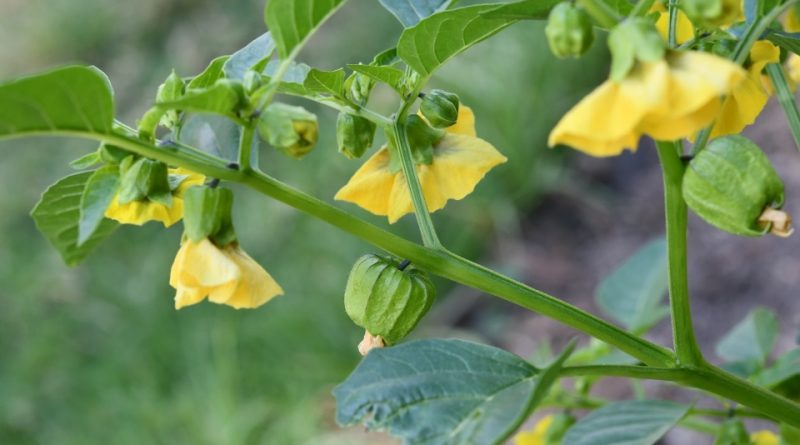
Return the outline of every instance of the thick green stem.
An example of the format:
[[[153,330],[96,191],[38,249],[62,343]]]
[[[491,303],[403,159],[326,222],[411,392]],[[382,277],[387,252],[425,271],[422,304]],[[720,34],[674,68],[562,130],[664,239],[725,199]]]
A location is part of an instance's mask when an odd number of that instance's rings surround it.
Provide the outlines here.
[[[668,44],[669,48],[677,48],[677,34],[678,8],[678,4],[677,0],[669,0],[668,5]]]
[[[250,170],[252,168],[251,163],[251,155],[255,132],[253,126],[241,126],[241,132],[238,155],[238,160],[239,168],[244,171]]]
[[[682,180],[685,167],[680,157],[680,143],[658,141],[657,145],[663,173],[669,272],[669,291],[674,344],[675,351],[680,363],[697,365],[705,362],[696,340],[693,327],[688,286],[687,245],[687,228],[688,210],[682,195]]]
[[[776,63],[768,64],[766,69],[771,81],[775,88],[779,102],[783,110],[795,141],[796,148],[800,151],[800,116],[794,96],[790,89],[781,64]]]

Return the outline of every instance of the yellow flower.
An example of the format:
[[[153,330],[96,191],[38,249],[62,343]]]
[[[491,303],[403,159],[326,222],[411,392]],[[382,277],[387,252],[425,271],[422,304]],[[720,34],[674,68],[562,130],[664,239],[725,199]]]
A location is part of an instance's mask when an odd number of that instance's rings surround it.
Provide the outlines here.
[[[688,17],[680,8],[677,13],[676,40],[678,44],[684,43],[694,38],[694,26]],[[668,38],[669,20],[669,14],[667,14],[667,10],[661,1],[656,1],[651,8],[649,12],[657,12],[660,14],[655,25],[665,42]]]
[[[219,248],[207,238],[196,243],[186,239],[182,244],[171,267],[170,285],[177,290],[175,298],[176,309],[198,303],[207,297],[213,303],[229,305],[237,309],[259,307],[273,298],[283,294],[283,290],[268,273],[235,243]]]
[[[762,430],[756,432],[752,434],[750,438],[754,445],[779,445],[780,441],[779,437],[770,431],[766,430]]]
[[[136,200],[120,205],[118,201],[118,196],[115,196],[106,211],[105,216],[124,224],[142,225],[149,221],[161,221],[166,228],[180,221],[183,216],[183,194],[185,190],[193,185],[203,184],[205,176],[180,168],[169,170],[171,176],[185,176],[176,189],[172,191],[172,204],[169,206],[149,200]]]
[[[787,63],[787,70],[791,81],[796,84],[800,83],[800,56],[793,53],[789,55]]]
[[[751,63],[747,70],[747,76],[725,99],[711,134],[711,138],[729,134],[738,134],[747,126],[754,122],[768,101],[769,95],[767,90],[764,86],[761,73],[767,64],[779,62],[781,50],[770,42],[762,40],[755,43],[750,50],[750,57]]]
[[[552,415],[548,415],[540,420],[534,427],[532,431],[526,432],[522,432],[516,435],[514,439],[514,445],[547,445],[545,441],[548,430],[553,422],[554,418]]]
[[[460,200],[472,192],[477,184],[490,169],[508,160],[489,143],[476,137],[474,125],[474,115],[468,107],[461,104],[456,124],[445,129],[445,135],[436,145],[433,150],[433,160],[430,165],[422,164],[415,165],[428,210],[433,212],[443,208],[449,199]],[[413,212],[413,205],[403,171],[394,172],[390,171],[390,156],[388,147],[384,146],[360,167],[345,186],[335,195],[335,199],[354,203],[374,214],[388,216],[389,223],[393,223],[406,214]]]
[[[641,62],[619,83],[609,79],[587,96],[565,115],[552,131],[549,138],[549,145],[564,144],[572,146],[594,156],[612,156],[620,154],[626,148],[635,150],[642,135],[646,134],[656,139],[672,140],[687,137],[711,123],[718,112],[721,104],[720,97],[730,92],[745,76],[744,70],[731,62],[713,55],[692,51],[668,53],[665,59],[652,62]]]

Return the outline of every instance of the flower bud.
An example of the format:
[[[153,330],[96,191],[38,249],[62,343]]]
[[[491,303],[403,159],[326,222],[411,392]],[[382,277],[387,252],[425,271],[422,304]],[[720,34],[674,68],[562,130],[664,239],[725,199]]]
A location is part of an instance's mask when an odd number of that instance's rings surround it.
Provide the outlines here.
[[[342,112],[337,119],[337,142],[339,152],[343,154],[350,159],[360,158],[366,150],[372,146],[376,127],[375,123],[365,118],[351,114]]]
[[[169,206],[172,202],[172,195],[169,180],[167,165],[161,162],[141,157],[130,165],[121,166],[121,185],[118,197],[118,202],[123,205],[133,201],[148,199]]]
[[[349,276],[344,297],[345,310],[354,323],[366,329],[373,345],[383,342],[390,345],[398,342],[413,330],[431,306],[435,297],[435,289],[425,273],[405,263],[400,263],[388,257],[377,255],[366,255],[357,260]]]
[[[459,99],[457,95],[443,90],[435,89],[426,94],[422,100],[420,107],[421,114],[425,117],[432,126],[436,128],[445,128],[453,125],[457,122],[459,107]]]
[[[218,246],[224,246],[236,241],[236,237],[232,222],[232,216],[233,194],[231,190],[223,187],[193,186],[186,190],[184,196],[184,235],[193,242],[198,242],[205,238],[209,238]]]
[[[715,139],[691,161],[683,177],[683,195],[686,202],[691,209],[708,223],[724,231],[743,236],[759,236],[768,232],[784,237],[792,233],[791,220],[787,214],[779,210],[784,203],[784,185],[767,158],[758,146],[742,136],[733,135]]]
[[[637,61],[648,62],[659,60],[665,56],[666,46],[654,24],[645,18],[630,18],[622,22],[611,31],[608,38],[608,45],[612,55],[612,63],[610,77],[616,81],[622,80],[634,66]]]
[[[741,8],[739,0],[681,0],[680,6],[692,22],[706,26],[717,27],[731,24],[737,20],[741,14]]]
[[[594,42],[594,32],[591,19],[584,10],[570,2],[565,2],[557,5],[550,12],[545,30],[549,45],[553,54],[559,58],[578,57],[585,53]]]
[[[313,149],[318,139],[318,130],[317,117],[300,106],[292,106],[281,103],[273,103],[259,116],[258,129],[260,137],[271,145],[293,158],[300,159]]]
[[[249,70],[245,72],[243,79],[243,87],[245,91],[250,95],[261,87],[263,83],[263,79],[261,74],[253,70]]]
[[[375,84],[375,82],[372,78],[360,73],[353,73],[347,82],[347,88],[349,95],[355,103],[362,105],[366,103]]]

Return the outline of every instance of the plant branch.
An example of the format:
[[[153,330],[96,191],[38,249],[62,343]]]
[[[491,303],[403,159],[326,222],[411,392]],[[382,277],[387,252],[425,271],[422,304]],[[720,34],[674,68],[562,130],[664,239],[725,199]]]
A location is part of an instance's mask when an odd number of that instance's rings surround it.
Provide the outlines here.
[[[685,167],[680,157],[680,143],[657,141],[658,153],[663,173],[669,274],[669,290],[674,346],[679,362],[685,365],[697,365],[705,363],[694,333],[688,287],[687,244],[687,228],[688,210],[682,195],[682,180]]]
[[[241,132],[238,155],[238,162],[240,170],[247,171],[252,169],[251,162],[251,154],[255,133],[254,128],[250,125],[241,127]]]

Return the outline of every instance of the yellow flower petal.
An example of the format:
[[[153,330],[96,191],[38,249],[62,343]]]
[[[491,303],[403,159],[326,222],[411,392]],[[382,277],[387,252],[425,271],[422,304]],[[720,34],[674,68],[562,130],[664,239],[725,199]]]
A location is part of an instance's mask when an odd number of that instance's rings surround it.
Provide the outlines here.
[[[117,195],[106,210],[105,216],[123,224],[142,225],[150,221],[159,221],[167,228],[181,220],[183,213],[183,201],[181,198],[173,197],[171,206],[166,206],[160,203],[149,201],[134,201],[124,204],[119,204]]]
[[[780,438],[772,432],[767,430],[763,430],[755,432],[751,435],[751,441],[756,445],[779,445],[780,441]]]
[[[235,308],[255,308],[283,293],[282,289],[266,271],[236,245],[231,244],[221,249],[206,238],[196,243],[189,241],[184,242],[177,254],[171,269],[170,285],[176,289],[175,304],[177,309],[200,302],[207,297],[212,302],[231,306]]]
[[[784,27],[786,32],[800,32],[800,18],[797,12],[797,6],[790,8],[785,18]]]
[[[180,197],[182,197],[184,192],[191,186],[204,184],[205,176],[183,168],[169,168],[169,174],[173,175],[186,176],[181,182],[177,188],[173,191],[173,195]]]
[[[788,72],[791,79],[795,84],[800,84],[800,56],[793,53],[789,55],[787,63]]]
[[[639,123],[654,110],[666,108],[669,79],[668,64],[663,61],[639,64],[626,78],[619,82],[608,80],[582,100],[566,114],[551,132],[548,143],[551,147],[557,144],[569,145],[594,156],[612,156],[620,154],[626,148],[635,150],[640,136]]]
[[[694,27],[691,21],[688,17],[682,10],[678,9],[676,32],[676,40],[679,45],[694,38]],[[665,41],[668,40],[669,19],[669,15],[663,3],[656,1],[651,8],[649,12],[658,12],[660,14],[656,23],[656,27],[662,37]]]
[[[553,415],[548,415],[540,420],[534,427],[532,431],[526,432],[522,432],[516,435],[514,439],[514,445],[547,445],[545,441],[548,429],[549,429],[554,419]]]
[[[390,171],[389,167],[390,157],[388,149],[384,146],[364,163],[355,173],[346,185],[337,192],[334,199],[351,202],[376,215],[387,215],[389,210],[389,200],[395,180],[395,174]]]
[[[454,134],[460,134],[473,137],[477,136],[475,125],[475,117],[473,111],[468,107],[462,104],[460,104],[456,123],[453,125],[444,129],[446,132]]]
[[[237,309],[248,308],[257,308],[275,297],[283,294],[283,290],[268,272],[256,262],[245,252],[237,246],[230,245],[224,248],[224,253],[238,266],[242,276],[237,282],[232,294],[228,296],[218,295],[212,292],[209,296],[209,301],[228,305]]]

